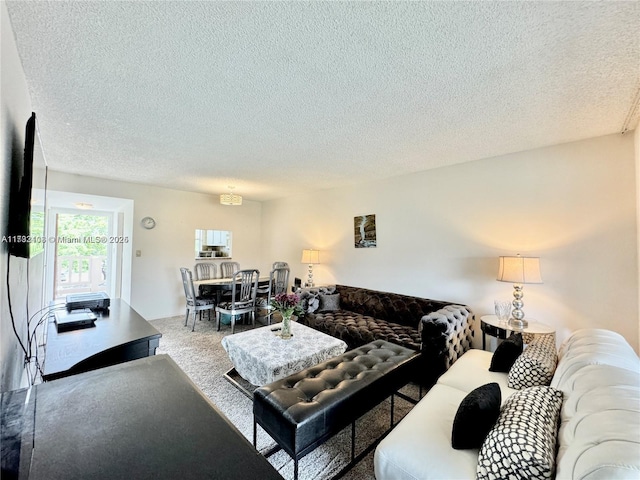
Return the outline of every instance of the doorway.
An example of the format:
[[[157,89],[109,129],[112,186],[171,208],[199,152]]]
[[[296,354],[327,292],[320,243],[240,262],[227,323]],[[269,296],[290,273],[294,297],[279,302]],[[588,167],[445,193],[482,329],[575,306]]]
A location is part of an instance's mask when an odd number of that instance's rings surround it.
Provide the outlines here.
[[[122,298],[125,302],[130,302],[131,290],[132,246],[133,212],[134,202],[130,199],[48,190],[47,195],[49,206],[47,217],[47,235],[48,239],[45,249],[45,304],[57,298],[62,298],[78,289],[83,292],[105,291],[110,298]]]
[[[108,243],[109,237],[113,238],[112,229],[112,215],[105,212],[78,213],[74,212],[55,212],[55,224],[54,283],[54,300],[64,298],[69,294],[101,292],[106,292],[111,298],[112,256]]]

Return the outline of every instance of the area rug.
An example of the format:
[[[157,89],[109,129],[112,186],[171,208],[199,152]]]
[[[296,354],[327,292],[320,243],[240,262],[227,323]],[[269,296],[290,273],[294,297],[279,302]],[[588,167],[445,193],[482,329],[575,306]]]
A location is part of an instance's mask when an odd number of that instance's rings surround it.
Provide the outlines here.
[[[162,336],[157,354],[169,354],[200,389],[249,441],[253,442],[253,424],[252,401],[225,378],[224,374],[231,369],[232,365],[221,345],[221,339],[230,333],[230,327],[224,326],[217,333],[214,321],[208,321],[206,316],[196,323],[195,331],[191,332],[191,321],[188,327],[184,327],[184,317],[176,317],[154,320],[150,323],[161,332]],[[350,461],[351,443],[351,429],[349,426],[299,461],[299,480],[323,480],[331,478],[343,469]],[[365,450],[368,445],[386,431],[390,424],[390,400],[387,399],[356,422],[356,455]],[[373,450],[341,478],[349,480],[374,480]],[[293,460],[282,450],[267,458],[285,479],[293,479]],[[412,408],[413,404],[395,396],[394,418],[396,423]],[[257,448],[262,454],[277,444],[259,426]],[[418,397],[418,387],[411,384],[400,391],[414,399]],[[236,333],[253,327],[246,325],[236,325]]]

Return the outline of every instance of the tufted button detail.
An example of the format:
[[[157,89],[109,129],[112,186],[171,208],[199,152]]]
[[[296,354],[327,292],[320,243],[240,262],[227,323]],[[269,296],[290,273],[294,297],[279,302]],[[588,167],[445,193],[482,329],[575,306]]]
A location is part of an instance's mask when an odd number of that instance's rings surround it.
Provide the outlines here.
[[[336,285],[335,292],[340,294],[340,310],[307,314],[303,320],[310,326],[345,341],[352,348],[372,342],[377,339],[381,339],[416,350],[421,350],[421,333],[419,329],[423,315],[433,312],[440,311],[443,307],[452,305],[448,302],[441,302],[428,299],[341,285]],[[371,345],[369,349],[380,349],[380,345]]]
[[[351,355],[343,355],[310,368],[313,372],[308,369],[287,378],[296,378],[295,391],[291,391],[291,380],[283,379],[258,388],[254,393],[253,405],[254,419],[269,431],[279,432],[276,441],[288,451],[298,453],[315,447],[388,397],[397,387],[409,381],[421,357],[416,351],[387,342],[375,344],[353,350]],[[311,381],[314,376],[319,379]]]

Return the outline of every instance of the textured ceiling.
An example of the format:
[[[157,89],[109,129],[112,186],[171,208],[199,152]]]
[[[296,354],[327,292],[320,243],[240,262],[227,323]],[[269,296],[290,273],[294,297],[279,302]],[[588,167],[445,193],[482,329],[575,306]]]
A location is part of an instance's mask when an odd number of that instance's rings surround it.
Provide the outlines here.
[[[210,193],[224,193],[230,184],[247,199],[264,200],[315,189],[351,184],[621,131],[640,85],[640,2],[378,2],[8,1],[7,6],[51,169]],[[638,122],[637,110],[630,121],[632,130]]]

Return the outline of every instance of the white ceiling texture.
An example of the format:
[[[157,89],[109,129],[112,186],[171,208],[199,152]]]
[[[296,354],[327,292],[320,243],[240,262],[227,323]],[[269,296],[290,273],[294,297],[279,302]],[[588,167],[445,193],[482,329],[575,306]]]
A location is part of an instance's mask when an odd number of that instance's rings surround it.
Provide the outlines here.
[[[247,199],[261,201],[306,191],[369,181],[467,161],[633,129],[638,123],[638,91],[640,84],[640,2],[545,1],[535,2],[386,2],[48,1],[7,1],[7,6],[51,169],[215,194],[228,192],[228,184]]]

